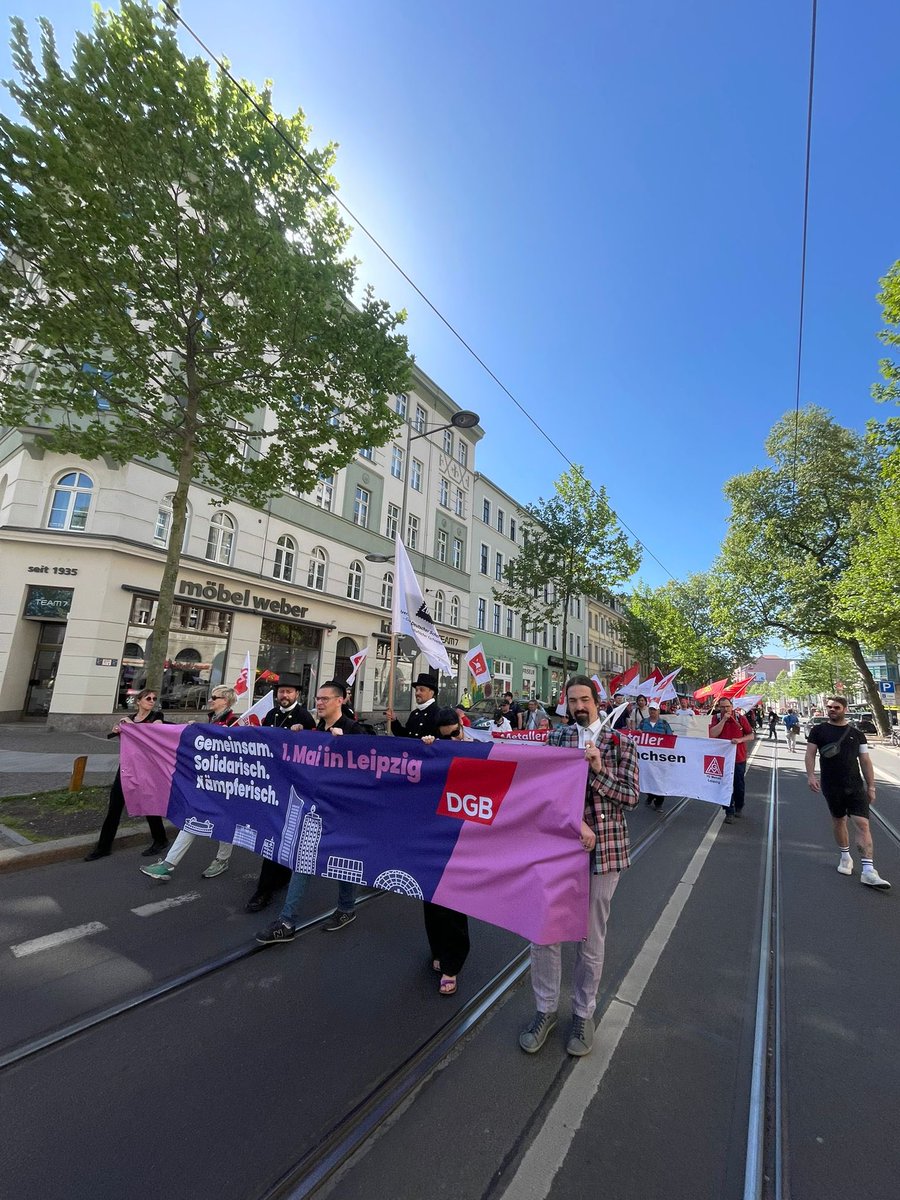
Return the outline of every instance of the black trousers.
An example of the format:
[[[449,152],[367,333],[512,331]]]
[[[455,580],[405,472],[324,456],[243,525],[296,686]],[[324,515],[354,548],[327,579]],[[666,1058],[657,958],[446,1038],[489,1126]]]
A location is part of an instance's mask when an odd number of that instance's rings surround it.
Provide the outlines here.
[[[120,771],[117,772],[111,788],[108,809],[98,839],[97,848],[104,853],[110,853],[125,805],[124,794],[122,788]],[[163,844],[167,842],[167,836],[162,818],[158,816],[146,816],[154,844]]]
[[[256,887],[256,894],[263,894],[271,896],[274,892],[288,885],[292,875],[290,868],[268,859],[263,859],[259,876]]]
[[[443,973],[454,976],[459,973],[468,955],[470,947],[467,916],[454,910],[429,902],[424,902],[423,907],[425,927],[433,960],[437,960]]]

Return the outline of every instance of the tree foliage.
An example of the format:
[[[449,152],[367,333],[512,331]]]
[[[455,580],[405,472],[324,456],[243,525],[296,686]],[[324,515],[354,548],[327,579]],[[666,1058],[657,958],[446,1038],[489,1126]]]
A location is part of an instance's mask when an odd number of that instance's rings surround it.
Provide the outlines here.
[[[576,466],[556,480],[554,496],[526,506],[527,515],[522,524],[523,544],[516,558],[505,564],[503,586],[494,589],[494,597],[517,611],[528,625],[562,622],[563,656],[567,654],[567,630],[570,599],[580,596],[609,597],[636,571],[640,563],[640,551],[619,528],[603,487],[594,490],[580,468]]]
[[[141,0],[122,0],[120,12],[95,11],[92,31],[78,36],[69,69],[60,62],[51,25],[42,19],[37,60],[22,20],[12,20],[12,55],[18,77],[6,85],[22,119],[0,115],[0,237],[6,254],[0,270],[0,337],[13,351],[11,368],[0,382],[0,423],[32,428],[51,449],[119,462],[161,456],[177,474],[170,543],[154,634],[155,659],[148,667],[149,680],[158,682],[165,648],[190,482],[204,484],[220,497],[260,504],[286,484],[301,492],[349,461],[360,447],[386,442],[396,427],[388,397],[406,385],[409,359],[398,316],[368,291],[359,307],[349,303],[357,264],[345,254],[349,232],[319,174],[332,182],[333,147],[313,148],[303,112],[282,118],[274,111],[270,87],[243,86],[316,170],[311,170],[229,79],[179,49],[172,23]]]
[[[860,683],[859,671],[849,650],[839,644],[823,647],[812,647],[803,654],[792,677],[795,696],[830,694],[843,690],[846,694],[852,692]]]
[[[656,589],[640,584],[626,600],[626,614],[620,625],[620,633],[647,671],[657,664],[667,671],[682,667],[678,685],[698,687],[710,681],[727,676],[753,655],[757,646],[740,632],[730,635],[713,617],[710,577],[703,573],[691,574],[685,581],[672,581]]]
[[[882,316],[886,326],[877,334],[880,341],[885,345],[893,348],[900,347],[900,261],[897,261],[880,281],[881,290],[876,297],[882,306]],[[880,372],[886,382],[882,384],[877,383],[872,386],[872,395],[878,402],[893,401],[900,404],[900,364],[888,358],[882,358],[879,363]]]
[[[712,611],[726,629],[752,637],[778,634],[787,642],[848,648],[863,680],[870,704],[887,729],[887,719],[873,678],[865,664],[858,628],[839,609],[839,584],[851,563],[854,547],[867,535],[869,514],[879,486],[879,456],[877,446],[854,431],[839,426],[821,407],[807,406],[796,421],[792,412],[775,424],[764,445],[771,464],[731,479],[724,490],[732,505],[728,532],[714,570],[717,596]]]

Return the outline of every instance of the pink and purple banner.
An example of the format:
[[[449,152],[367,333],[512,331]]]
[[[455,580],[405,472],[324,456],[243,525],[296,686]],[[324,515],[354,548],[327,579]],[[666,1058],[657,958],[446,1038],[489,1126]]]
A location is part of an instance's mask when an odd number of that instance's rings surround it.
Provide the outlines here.
[[[132,815],[158,814],[194,834],[230,842],[300,871],[429,900],[508,929],[541,944],[583,939],[587,928],[589,861],[578,840],[586,785],[586,764],[581,751],[526,744],[437,742],[427,747],[417,740],[315,733],[293,734],[280,729],[156,724],[122,727],[121,776],[127,807]]]

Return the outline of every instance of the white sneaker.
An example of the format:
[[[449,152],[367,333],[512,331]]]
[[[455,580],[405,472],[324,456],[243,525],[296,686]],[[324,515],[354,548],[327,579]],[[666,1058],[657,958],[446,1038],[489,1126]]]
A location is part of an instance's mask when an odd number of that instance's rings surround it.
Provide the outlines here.
[[[852,875],[854,864],[852,858],[848,856],[846,857],[842,856],[837,869],[838,872],[844,875]]]
[[[202,873],[202,877],[208,879],[214,878],[228,870],[229,866],[229,860],[223,860],[216,858],[212,862]]]
[[[874,888],[882,890],[888,890],[892,886],[889,882],[882,879],[876,870],[872,869],[861,872],[860,882]]]

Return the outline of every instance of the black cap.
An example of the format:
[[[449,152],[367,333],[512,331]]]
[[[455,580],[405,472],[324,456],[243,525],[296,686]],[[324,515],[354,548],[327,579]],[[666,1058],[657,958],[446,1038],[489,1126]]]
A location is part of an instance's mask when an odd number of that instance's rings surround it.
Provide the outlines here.
[[[278,680],[277,687],[290,687],[299,690],[302,685],[301,677],[297,674],[284,672],[280,674]]]
[[[436,678],[432,675],[425,673],[420,673],[414,681],[412,687],[424,686],[436,693],[438,689],[438,683]]]

